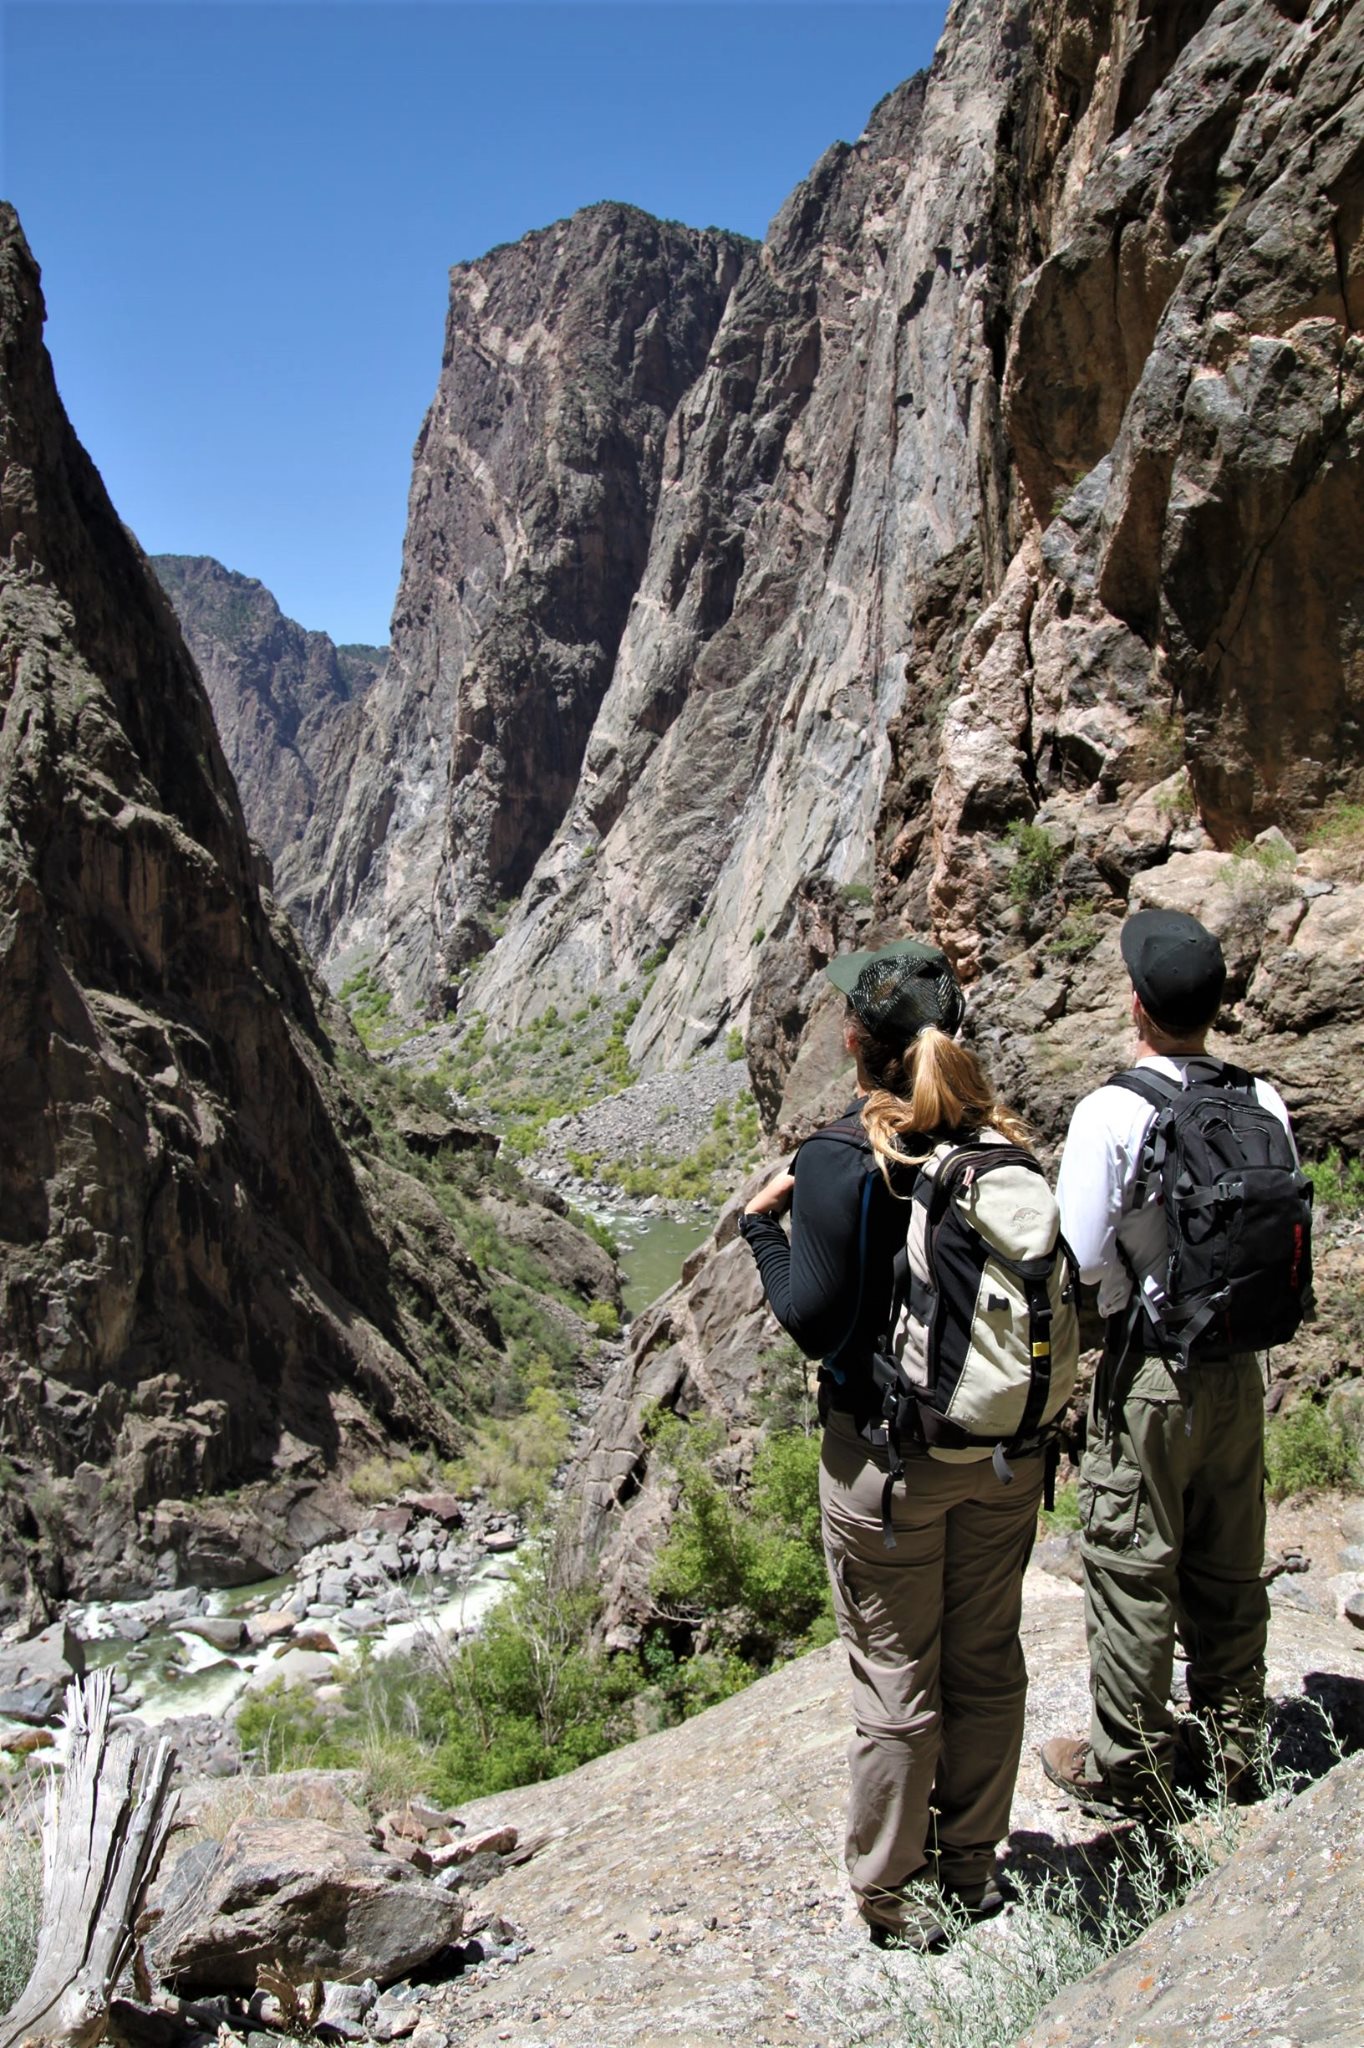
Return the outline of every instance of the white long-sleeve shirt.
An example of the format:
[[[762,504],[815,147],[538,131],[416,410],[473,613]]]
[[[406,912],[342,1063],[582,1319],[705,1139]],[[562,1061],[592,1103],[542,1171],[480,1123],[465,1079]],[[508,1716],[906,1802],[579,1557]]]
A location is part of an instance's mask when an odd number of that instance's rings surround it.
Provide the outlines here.
[[[1156,1180],[1148,1187],[1143,1208],[1134,1212],[1129,1205],[1138,1177],[1144,1140],[1157,1111],[1130,1090],[1106,1084],[1081,1100],[1073,1113],[1061,1158],[1057,1190],[1062,1231],[1079,1264],[1084,1282],[1098,1284],[1098,1308],[1105,1316],[1117,1313],[1131,1300],[1131,1280],[1123,1251],[1140,1277],[1143,1295],[1154,1317],[1163,1305],[1167,1250],[1166,1224]],[[1272,1085],[1257,1077],[1254,1085],[1259,1101],[1279,1118],[1292,1137],[1289,1114]],[[1147,1056],[1136,1065],[1178,1079],[1182,1077],[1182,1065],[1166,1056]]]

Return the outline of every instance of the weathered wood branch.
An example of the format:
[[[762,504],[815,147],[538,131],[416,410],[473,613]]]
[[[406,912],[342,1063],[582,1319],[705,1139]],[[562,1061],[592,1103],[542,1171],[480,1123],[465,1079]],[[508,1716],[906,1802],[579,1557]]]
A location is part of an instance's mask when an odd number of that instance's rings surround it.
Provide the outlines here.
[[[173,1821],[176,1802],[170,1783],[175,1751],[163,1741],[145,1761],[137,1739],[131,1732],[110,1731],[111,1674],[101,1671],[68,1689],[64,1719],[68,1734],[67,1769],[49,1783],[43,1826],[43,1907],[34,1969],[20,1999],[0,2022],[0,2048],[28,2048],[28,2044],[54,2044],[54,2048],[93,2048],[103,2035],[115,1986],[134,1950],[136,1922],[147,1887],[154,1876]]]

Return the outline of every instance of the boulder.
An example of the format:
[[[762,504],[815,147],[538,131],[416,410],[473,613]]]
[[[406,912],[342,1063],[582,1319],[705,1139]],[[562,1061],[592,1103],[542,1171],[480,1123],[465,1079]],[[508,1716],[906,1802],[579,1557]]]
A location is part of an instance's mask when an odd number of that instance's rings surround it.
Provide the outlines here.
[[[84,1676],[85,1664],[82,1644],[65,1622],[58,1622],[25,1641],[0,1650],[0,1717],[39,1725],[55,1717],[60,1711],[67,1684]]]
[[[259,1645],[290,1636],[296,1628],[296,1617],[288,1613],[272,1610],[249,1618],[247,1625],[248,1638],[253,1643]]]
[[[297,1649],[290,1646],[276,1652],[273,1658],[265,1660],[252,1674],[249,1684],[251,1689],[259,1690],[272,1683],[282,1682],[287,1685],[303,1683],[312,1684],[326,1683],[336,1677],[337,1660],[322,1653]]]
[[[219,1652],[232,1653],[242,1648],[247,1638],[247,1627],[239,1617],[211,1616],[186,1621],[180,1625],[180,1632],[203,1639]]]
[[[464,1912],[459,1900],[371,1845],[361,1830],[308,1820],[239,1820],[230,1827],[221,1842],[195,1843],[155,1887],[148,1905],[160,1915],[150,1939],[150,1963],[156,1977],[184,1994],[217,1989],[254,1990],[259,1965],[273,1964],[297,1981],[314,1976],[342,1982],[389,1984],[417,1968],[459,1936]]]
[[[451,1492],[437,1492],[405,1495],[403,1505],[409,1506],[420,1514],[434,1519],[447,1527],[459,1527],[463,1521],[463,1510],[459,1499]]]

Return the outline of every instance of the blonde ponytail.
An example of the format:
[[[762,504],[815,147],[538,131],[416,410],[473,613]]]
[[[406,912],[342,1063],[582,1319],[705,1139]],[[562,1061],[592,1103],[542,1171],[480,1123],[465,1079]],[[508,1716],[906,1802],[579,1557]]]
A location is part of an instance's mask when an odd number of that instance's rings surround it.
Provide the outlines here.
[[[1031,1135],[1024,1121],[996,1098],[990,1077],[977,1054],[935,1026],[926,1026],[902,1053],[881,1047],[855,1018],[852,1026],[866,1077],[877,1083],[862,1104],[861,1120],[888,1188],[897,1193],[892,1177],[893,1166],[922,1163],[942,1136],[972,1135],[988,1127],[1015,1143],[1029,1144]],[[909,1150],[901,1141],[912,1135],[921,1149]]]

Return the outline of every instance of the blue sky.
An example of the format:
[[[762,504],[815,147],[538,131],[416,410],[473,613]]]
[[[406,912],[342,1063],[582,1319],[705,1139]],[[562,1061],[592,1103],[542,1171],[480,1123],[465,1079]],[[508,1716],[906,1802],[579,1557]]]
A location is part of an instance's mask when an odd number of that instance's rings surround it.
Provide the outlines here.
[[[448,267],[603,197],[627,200],[666,217],[760,235],[784,197],[834,139],[855,139],[876,100],[931,58],[946,0],[728,0],[721,6],[682,0],[546,0],[1,0],[0,192],[15,203],[44,274],[50,348],[66,406],[124,518],[150,552],[207,553],[268,584],[288,614],[341,640],[384,641],[399,568],[412,445],[439,372]]]

